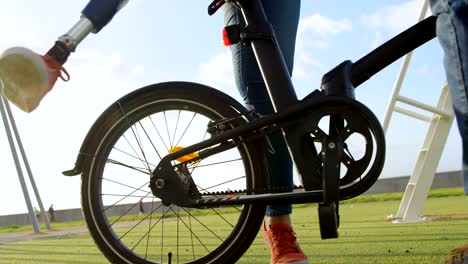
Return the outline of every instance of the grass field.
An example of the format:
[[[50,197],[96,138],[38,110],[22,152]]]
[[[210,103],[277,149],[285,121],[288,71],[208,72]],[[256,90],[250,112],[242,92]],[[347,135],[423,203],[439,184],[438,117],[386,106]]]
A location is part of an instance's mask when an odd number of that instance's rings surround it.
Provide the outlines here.
[[[318,219],[316,205],[301,205],[294,208],[293,222],[301,246],[308,255],[311,263],[439,263],[448,257],[448,249],[468,243],[468,197],[458,195],[461,190],[456,190],[456,196],[430,193],[432,197],[428,199],[423,213],[439,220],[429,222],[406,224],[393,224],[385,219],[389,214],[396,213],[399,205],[398,197],[381,195],[371,196],[365,196],[342,204],[340,208],[341,215],[340,238],[329,240],[321,240],[318,228]],[[6,244],[0,244],[0,263],[74,263],[81,264],[108,263],[96,247],[88,234],[82,234],[50,239],[44,239]],[[269,263],[269,253],[263,243],[260,233],[250,248],[238,263]],[[208,214],[205,220],[210,221]]]

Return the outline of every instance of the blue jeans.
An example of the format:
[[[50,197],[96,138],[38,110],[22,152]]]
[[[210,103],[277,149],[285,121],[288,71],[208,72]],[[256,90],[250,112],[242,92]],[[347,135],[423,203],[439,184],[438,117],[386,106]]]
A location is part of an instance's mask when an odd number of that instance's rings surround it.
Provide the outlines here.
[[[436,32],[445,54],[444,59],[444,63],[448,84],[453,102],[454,111],[462,141],[463,161],[462,170],[464,181],[464,192],[468,195],[468,103],[467,99],[468,95],[468,0],[429,0],[433,14],[437,16],[437,27]]]
[[[249,45],[236,44],[231,47],[236,85],[244,101],[248,108],[253,109],[258,113],[264,115],[274,113],[273,107],[271,102],[253,52]],[[300,12],[300,0],[261,0],[262,4],[265,10],[266,15],[273,27],[287,66],[290,74],[292,74],[297,30]],[[277,131],[276,133],[272,133],[269,138],[275,151],[274,155],[268,156],[270,181],[270,187],[282,187],[284,191],[288,191],[292,190],[293,182],[293,176],[292,163],[287,146],[281,132]],[[241,12],[233,4],[224,4],[223,11],[226,25],[239,24],[245,25]],[[292,211],[290,203],[281,205],[268,206],[266,214],[268,216],[288,215]]]
[[[89,2],[82,12],[83,15],[91,21],[95,28],[95,33],[99,32],[102,28],[108,24],[116,13],[117,13],[119,5],[124,1],[122,0],[90,0]]]

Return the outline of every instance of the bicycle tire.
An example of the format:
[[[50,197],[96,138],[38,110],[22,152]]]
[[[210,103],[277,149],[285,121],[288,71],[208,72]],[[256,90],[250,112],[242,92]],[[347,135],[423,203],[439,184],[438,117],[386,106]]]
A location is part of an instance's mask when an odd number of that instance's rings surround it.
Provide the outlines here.
[[[230,97],[212,88],[199,84],[184,82],[167,82],[148,86],[137,90],[119,99],[106,110],[93,125],[93,136],[85,148],[87,153],[81,153],[88,157],[83,165],[82,176],[82,207],[84,216],[90,232],[95,242],[104,255],[113,263],[167,263],[166,255],[171,253],[174,263],[235,263],[249,247],[255,238],[262,223],[265,211],[265,205],[244,205],[240,208],[228,209],[235,212],[222,216],[214,209],[208,209],[227,226],[232,225],[230,232],[219,229],[200,232],[194,227],[203,228],[204,224],[193,215],[189,209],[181,208],[171,209],[176,221],[167,217],[163,204],[162,214],[152,210],[156,206],[155,197],[151,197],[151,217],[144,220],[137,220],[130,229],[123,224],[117,224],[110,211],[118,208],[107,195],[107,191],[123,190],[126,186],[139,190],[144,189],[147,196],[152,196],[149,186],[136,187],[137,178],[132,176],[131,183],[107,187],[122,177],[145,170],[130,168],[114,158],[124,151],[115,145],[131,140],[135,140],[139,146],[145,143],[148,131],[139,129],[149,119],[163,113],[166,119],[166,113],[192,111],[198,115],[203,115],[212,120],[235,117],[248,112],[243,106]],[[242,142],[233,151],[238,151],[245,175],[243,189],[261,189],[265,187],[266,164],[263,153],[259,153],[258,142]],[[201,251],[204,246],[206,252],[201,255],[195,252],[194,241],[208,235],[210,240],[215,232],[219,239],[214,239],[217,245],[197,245],[196,249]],[[159,236],[174,229],[174,222],[177,222],[177,243],[174,247],[174,236],[170,236],[167,241],[172,241],[170,246],[163,243],[164,238]],[[149,154],[142,151],[142,158],[147,162],[143,164],[149,172],[156,165],[157,161],[148,162]],[[180,243],[179,230],[185,225],[191,239],[184,237],[184,244]],[[140,237],[141,228],[135,226],[143,222],[148,232]],[[123,221],[132,210],[130,207],[119,219],[125,224],[130,221]],[[126,198],[136,205],[134,198],[139,198],[133,191]],[[115,172],[121,167],[131,170],[122,174]],[[155,235],[152,229],[158,229],[156,242],[149,242]],[[231,214],[238,215],[237,221],[233,225],[228,219],[236,219]],[[142,239],[147,241],[143,251],[140,246]],[[134,139],[125,137],[126,133],[134,134]],[[140,157],[136,150],[132,158]],[[110,175],[116,179],[108,183]],[[184,209],[185,217],[180,213],[180,209]],[[151,222],[160,217],[156,224]],[[172,132],[168,133],[170,142]],[[156,227],[162,221],[162,227]],[[134,232],[131,237],[128,232]],[[170,145],[175,142],[174,138]],[[141,239],[136,243],[137,238]]]

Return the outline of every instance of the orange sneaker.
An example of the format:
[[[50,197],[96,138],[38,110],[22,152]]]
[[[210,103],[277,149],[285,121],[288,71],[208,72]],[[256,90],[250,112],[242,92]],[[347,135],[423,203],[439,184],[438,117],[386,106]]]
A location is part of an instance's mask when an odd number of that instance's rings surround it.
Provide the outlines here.
[[[269,226],[269,230],[266,229],[265,224],[263,224],[262,229],[263,236],[265,240],[269,246],[271,251],[271,264],[309,264],[307,257],[300,248],[297,242],[295,234],[292,227],[287,224],[273,224]]]
[[[452,249],[450,252],[451,258],[445,262],[443,263],[448,264],[468,264],[468,244],[461,247]]]
[[[3,87],[2,91],[4,96],[11,102],[17,106],[22,110],[26,112],[31,112],[37,107],[42,99],[52,88],[59,77],[66,82],[70,78],[67,72],[61,65],[48,55],[42,56],[26,48],[18,47],[7,49],[0,57],[0,80]],[[66,77],[61,76],[63,72]]]

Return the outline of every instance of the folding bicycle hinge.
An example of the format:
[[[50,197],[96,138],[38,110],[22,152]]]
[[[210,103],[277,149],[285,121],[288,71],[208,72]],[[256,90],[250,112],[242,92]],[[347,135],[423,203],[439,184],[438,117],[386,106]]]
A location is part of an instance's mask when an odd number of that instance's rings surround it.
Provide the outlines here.
[[[351,74],[353,63],[348,60],[341,63],[331,70],[325,74],[322,78],[321,89],[324,93],[326,95],[338,96],[342,96],[347,97],[353,99],[355,98],[354,88],[351,81]]]

